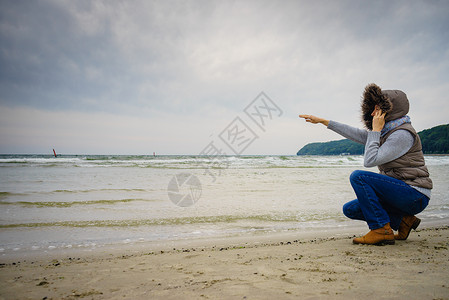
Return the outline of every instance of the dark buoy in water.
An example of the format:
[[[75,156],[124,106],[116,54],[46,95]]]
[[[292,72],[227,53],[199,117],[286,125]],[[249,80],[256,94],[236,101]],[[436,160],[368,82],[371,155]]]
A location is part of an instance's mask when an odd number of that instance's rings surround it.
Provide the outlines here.
[[[54,156],[57,157],[57,155],[54,148],[53,150]]]

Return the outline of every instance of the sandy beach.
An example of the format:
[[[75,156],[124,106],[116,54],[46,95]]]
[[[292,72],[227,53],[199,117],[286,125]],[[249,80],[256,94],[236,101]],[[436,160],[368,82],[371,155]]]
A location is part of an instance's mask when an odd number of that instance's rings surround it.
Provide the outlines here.
[[[353,245],[349,235],[343,236],[339,235],[320,238],[270,240],[255,242],[221,244],[183,248],[176,248],[147,252],[143,250],[108,253],[101,251],[80,255],[70,255],[1,262],[0,299],[215,299],[374,299],[449,299],[449,226],[422,229],[412,233],[407,241],[397,241],[395,246],[367,246]]]

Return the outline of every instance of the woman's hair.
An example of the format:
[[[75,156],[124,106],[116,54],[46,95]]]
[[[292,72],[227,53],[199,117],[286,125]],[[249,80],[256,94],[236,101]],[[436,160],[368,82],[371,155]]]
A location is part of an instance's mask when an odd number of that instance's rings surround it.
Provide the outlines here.
[[[382,93],[382,91],[380,87],[373,83],[366,86],[363,95],[362,103],[361,107],[362,113],[362,119],[366,127],[370,130],[372,130],[372,124],[373,118],[371,115],[374,110],[376,105],[378,105],[382,111],[387,113],[392,110],[392,104],[390,100],[386,95]]]

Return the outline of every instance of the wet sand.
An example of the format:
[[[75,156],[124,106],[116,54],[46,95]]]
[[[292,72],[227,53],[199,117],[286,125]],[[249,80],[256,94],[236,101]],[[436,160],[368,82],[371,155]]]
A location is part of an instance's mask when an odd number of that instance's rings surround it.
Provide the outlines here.
[[[246,243],[186,248],[178,248],[146,252],[142,250],[138,252],[92,253],[81,256],[76,255],[9,261],[2,261],[0,268],[0,299],[323,299],[449,299],[449,226],[422,229],[412,233],[407,241],[397,241],[396,245],[382,246],[353,245],[350,235],[296,240],[289,239],[273,242]]]

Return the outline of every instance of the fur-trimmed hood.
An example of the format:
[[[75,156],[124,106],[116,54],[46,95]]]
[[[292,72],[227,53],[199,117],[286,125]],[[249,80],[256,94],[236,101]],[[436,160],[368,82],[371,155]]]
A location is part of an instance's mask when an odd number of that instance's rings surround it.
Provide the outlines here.
[[[367,129],[372,130],[372,122],[373,118],[371,115],[375,108],[375,105],[379,105],[382,111],[386,112],[385,123],[402,117],[406,115],[409,111],[409,102],[405,93],[399,90],[381,90],[381,88],[374,83],[366,86],[364,92],[361,106],[362,110],[362,119]]]

